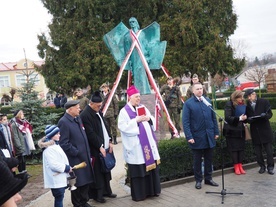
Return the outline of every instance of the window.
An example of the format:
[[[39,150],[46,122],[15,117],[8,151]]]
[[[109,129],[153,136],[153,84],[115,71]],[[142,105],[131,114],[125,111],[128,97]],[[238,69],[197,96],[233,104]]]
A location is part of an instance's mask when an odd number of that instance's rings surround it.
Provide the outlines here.
[[[27,78],[26,75],[20,74],[21,75],[16,75],[16,86],[22,86],[22,84],[26,83],[27,80],[25,79]],[[35,85],[38,85],[39,83],[39,75],[36,73],[34,73],[30,75],[30,79],[34,79],[35,81]]]
[[[10,85],[9,80],[9,76],[0,76],[0,87],[9,87]]]

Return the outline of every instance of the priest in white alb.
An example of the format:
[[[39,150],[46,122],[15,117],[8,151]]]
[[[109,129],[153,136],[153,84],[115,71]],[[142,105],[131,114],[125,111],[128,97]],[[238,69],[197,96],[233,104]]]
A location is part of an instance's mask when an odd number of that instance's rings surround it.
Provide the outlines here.
[[[121,133],[123,148],[124,158],[128,166],[128,171],[130,176],[131,192],[132,200],[137,201],[143,200],[150,196],[158,196],[161,192],[159,172],[160,157],[158,150],[157,141],[154,133],[155,127],[155,122],[154,118],[146,107],[140,104],[140,91],[134,86],[130,86],[127,90],[129,101],[121,110],[118,117],[118,127]]]

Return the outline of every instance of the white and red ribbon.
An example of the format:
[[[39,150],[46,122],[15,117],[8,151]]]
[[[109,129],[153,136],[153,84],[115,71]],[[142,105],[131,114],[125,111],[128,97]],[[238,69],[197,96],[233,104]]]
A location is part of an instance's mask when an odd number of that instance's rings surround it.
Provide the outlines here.
[[[168,79],[169,75],[170,76],[168,69],[163,65],[165,64],[162,64],[161,67],[162,70]]]
[[[138,38],[141,32],[141,30],[139,30],[136,35],[132,30],[130,30],[130,34],[132,39],[132,44],[121,66],[115,82],[105,105],[102,111],[104,115],[105,114],[107,109],[110,104],[111,100],[114,95],[115,91],[117,88],[122,75],[124,69],[134,49],[134,47],[136,48],[140,57],[149,79],[150,84],[154,90],[160,103],[162,107],[165,112],[169,126],[173,131],[175,136],[179,136],[178,132],[173,123],[171,119],[167,109],[162,98],[158,88],[155,82],[147,62],[140,45]]]

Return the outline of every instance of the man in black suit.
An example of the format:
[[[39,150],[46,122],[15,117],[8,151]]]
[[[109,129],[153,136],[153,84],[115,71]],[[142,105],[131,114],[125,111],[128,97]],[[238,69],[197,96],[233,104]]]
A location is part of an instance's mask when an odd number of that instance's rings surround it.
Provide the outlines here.
[[[254,89],[249,89],[245,92],[244,96],[247,100],[246,114],[248,118],[247,120],[250,124],[250,128],[252,140],[252,144],[253,144],[256,156],[257,162],[260,167],[259,173],[262,174],[267,170],[269,174],[274,175],[274,168],[273,149],[272,145],[273,139],[273,133],[270,124],[269,120],[273,115],[269,101],[265,99],[259,98],[258,99]],[[267,156],[267,168],[265,165],[264,158],[262,152],[263,147],[265,149]]]

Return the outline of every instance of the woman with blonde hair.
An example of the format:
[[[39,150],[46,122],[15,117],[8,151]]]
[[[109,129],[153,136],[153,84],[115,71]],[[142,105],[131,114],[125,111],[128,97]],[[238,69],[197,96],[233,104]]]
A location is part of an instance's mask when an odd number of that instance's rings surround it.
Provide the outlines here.
[[[19,173],[26,173],[29,177],[31,176],[27,173],[26,166],[26,156],[31,154],[31,150],[35,150],[35,148],[32,136],[32,127],[30,123],[26,120],[24,116],[24,112],[21,110],[16,110],[14,113],[14,117],[10,120],[11,134],[13,141],[14,148],[15,152],[16,157],[17,156],[19,163],[18,169]]]
[[[245,134],[244,123],[243,123],[247,118],[246,114],[245,116],[245,111],[246,107],[244,103],[243,95],[242,91],[237,90],[231,94],[230,101],[227,102],[225,106],[224,113],[226,123],[224,124],[223,131],[223,135],[225,136],[228,150],[230,154],[233,161],[235,174],[240,175],[240,174],[244,174],[246,173],[242,167],[242,163],[244,155],[245,145]]]

